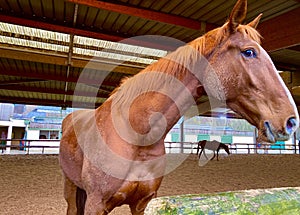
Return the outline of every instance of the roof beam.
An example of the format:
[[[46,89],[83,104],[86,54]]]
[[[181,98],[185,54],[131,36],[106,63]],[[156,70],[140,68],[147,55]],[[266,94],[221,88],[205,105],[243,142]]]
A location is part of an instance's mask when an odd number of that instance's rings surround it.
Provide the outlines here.
[[[291,47],[300,44],[300,24],[299,26],[300,20],[300,7],[293,10],[278,16],[274,18],[261,23],[258,27],[259,31],[263,37],[262,44],[265,49],[270,52],[285,48]]]
[[[45,93],[51,94],[66,95],[75,96],[92,97],[97,98],[95,97],[104,98],[108,98],[110,94],[106,93],[98,92],[97,93],[93,92],[82,91],[78,90],[75,91],[70,89],[66,91],[62,89],[58,89],[44,88],[27,86],[21,85],[23,86],[7,85],[0,85],[0,90],[22,91],[28,92]]]
[[[152,40],[153,41],[147,40],[148,41],[137,40],[133,38],[129,39],[126,37],[111,33],[103,33],[86,30],[80,29],[78,28],[52,24],[33,20],[0,14],[0,21],[2,22],[19,25],[29,27],[41,29],[51,31],[63,33],[68,34],[72,34],[85,37],[97,39],[106,40],[114,42],[122,42],[128,44],[146,47],[159,49],[164,50],[173,50],[177,48],[176,44],[169,43],[165,44],[160,42],[156,43]]]
[[[29,98],[31,99],[26,98],[18,97],[0,96],[0,102],[6,103],[21,104],[41,105],[41,104],[49,106],[67,107],[80,108],[91,108],[93,109],[99,107],[102,103],[82,102],[78,102],[66,101],[65,104],[63,100],[57,100],[43,99],[39,99]]]
[[[105,34],[97,32],[89,31],[84,30],[73,27],[64,26],[47,23],[28,19],[21,18],[9,16],[1,14],[0,13],[0,18],[1,22],[4,22],[19,25],[24,26],[41,29],[57,32],[63,33],[70,34],[78,35],[92,38],[113,41],[119,41],[125,39],[124,37],[112,35]]]
[[[196,20],[169,14],[143,9],[131,6],[124,5],[111,3],[98,0],[67,0],[70,2],[96,8],[110,11],[131,16],[133,16],[149,20],[153,20],[154,21],[164,23],[175,25],[196,30],[201,30],[201,25],[205,25],[205,30],[214,28],[215,26],[211,24],[207,23],[202,23]]]
[[[99,86],[100,79],[104,79],[100,76],[98,80],[81,77],[69,76],[68,78],[64,76],[59,76],[54,73],[52,74],[46,74],[33,72],[27,71],[29,72],[15,70],[11,69],[9,70],[1,68],[0,73],[0,75],[14,76],[26,78],[30,78],[39,79],[43,81],[45,80],[49,80],[67,82],[78,83],[95,86]],[[110,86],[115,87],[119,84],[103,80],[101,84],[106,86]]]
[[[42,52],[34,52],[26,50],[7,49],[0,46],[0,58],[8,58],[12,59],[19,60],[34,62],[38,62],[42,63],[59,65],[63,66],[67,66],[67,55],[61,55]],[[85,58],[85,59],[77,57],[72,57],[72,65],[73,67],[90,69],[94,69],[98,70],[105,71],[117,72],[126,74],[133,75],[137,73],[143,69],[139,67],[135,68],[134,64],[133,66],[118,65],[113,63],[109,63],[109,61],[105,62],[98,62],[96,58]]]

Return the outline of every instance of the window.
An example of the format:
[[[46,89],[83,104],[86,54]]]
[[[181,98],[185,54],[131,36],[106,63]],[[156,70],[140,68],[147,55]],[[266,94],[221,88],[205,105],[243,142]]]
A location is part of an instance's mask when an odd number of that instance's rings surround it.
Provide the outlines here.
[[[58,139],[59,135],[59,131],[47,130],[40,130],[39,140],[40,139]]]

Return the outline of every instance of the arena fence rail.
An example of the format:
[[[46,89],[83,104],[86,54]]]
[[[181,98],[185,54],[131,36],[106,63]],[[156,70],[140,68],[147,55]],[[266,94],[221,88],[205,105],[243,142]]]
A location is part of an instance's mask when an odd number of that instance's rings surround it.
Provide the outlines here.
[[[58,154],[59,150],[59,139],[45,139],[35,140],[13,139],[1,139],[0,154]],[[300,154],[300,144],[278,144],[274,145],[266,144],[259,144],[259,145],[252,143],[233,143],[228,145],[231,153],[232,154],[294,154]],[[181,153],[196,154],[198,142],[165,142],[166,153]],[[221,149],[220,153],[225,153]],[[13,142],[19,144],[10,144]]]

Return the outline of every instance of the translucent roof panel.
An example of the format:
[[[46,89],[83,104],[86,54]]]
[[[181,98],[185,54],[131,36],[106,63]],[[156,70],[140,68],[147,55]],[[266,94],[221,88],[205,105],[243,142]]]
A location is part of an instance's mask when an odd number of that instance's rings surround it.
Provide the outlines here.
[[[130,53],[142,55],[157,57],[162,57],[166,55],[167,51],[156,49],[143,47],[134,45],[130,45],[122,43],[114,42],[103,40],[96,39],[79,36],[75,36],[74,39],[74,43],[79,44],[84,44],[90,46],[107,49],[110,50],[117,50],[117,51]]]
[[[4,44],[13,45],[15,48],[19,46],[22,50],[25,47],[41,50],[45,50],[68,53],[71,46],[74,54],[85,57],[100,57],[110,61],[114,60],[122,62],[127,62],[143,64],[151,64],[167,54],[167,51],[139,46],[126,44],[119,42],[113,42],[104,40],[85,37],[75,35],[73,40],[71,40],[71,35],[67,34],[50,31],[34,28],[0,22],[0,43]],[[69,41],[73,41],[72,45]]]
[[[0,36],[0,43],[10,44],[11,45],[27,47],[34,48],[38,49],[55,51],[62,52],[68,52],[69,48],[68,46],[57,45],[55,44],[47,43],[36,41],[29,40],[17,38],[4,36]]]
[[[68,42],[70,41],[70,36],[67,34],[50,31],[34,28],[23,26],[12,24],[11,24],[0,22],[0,31],[5,32],[9,32],[18,35],[24,35],[34,37],[42,38],[46,39],[59,41]]]
[[[107,52],[99,51],[87,49],[78,48],[74,47],[73,52],[73,53],[81,55],[86,55],[95,57],[99,57],[108,59],[115,60],[122,62],[131,62],[145,64],[150,64],[156,61],[152,59],[146,58],[137,57],[129,55],[124,55],[115,53],[111,53]]]

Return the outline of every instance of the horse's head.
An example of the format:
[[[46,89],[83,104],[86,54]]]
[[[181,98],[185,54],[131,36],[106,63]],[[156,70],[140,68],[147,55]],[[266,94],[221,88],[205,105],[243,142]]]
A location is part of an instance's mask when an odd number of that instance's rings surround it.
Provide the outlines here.
[[[288,140],[299,124],[299,118],[297,109],[289,91],[282,80],[271,59],[266,52],[260,45],[260,35],[255,29],[260,19],[261,15],[247,25],[241,25],[246,15],[247,5],[247,0],[238,0],[229,18],[228,22],[220,28],[214,30],[206,35],[206,41],[214,43],[215,48],[211,50],[207,58],[214,71],[216,78],[220,84],[224,97],[223,99],[229,107],[259,129],[259,139],[270,142],[274,142],[278,140]],[[211,85],[211,88],[203,83],[208,94],[216,97],[220,96],[220,92],[216,92],[216,88],[220,91],[219,87],[215,87],[211,80],[206,84]]]

